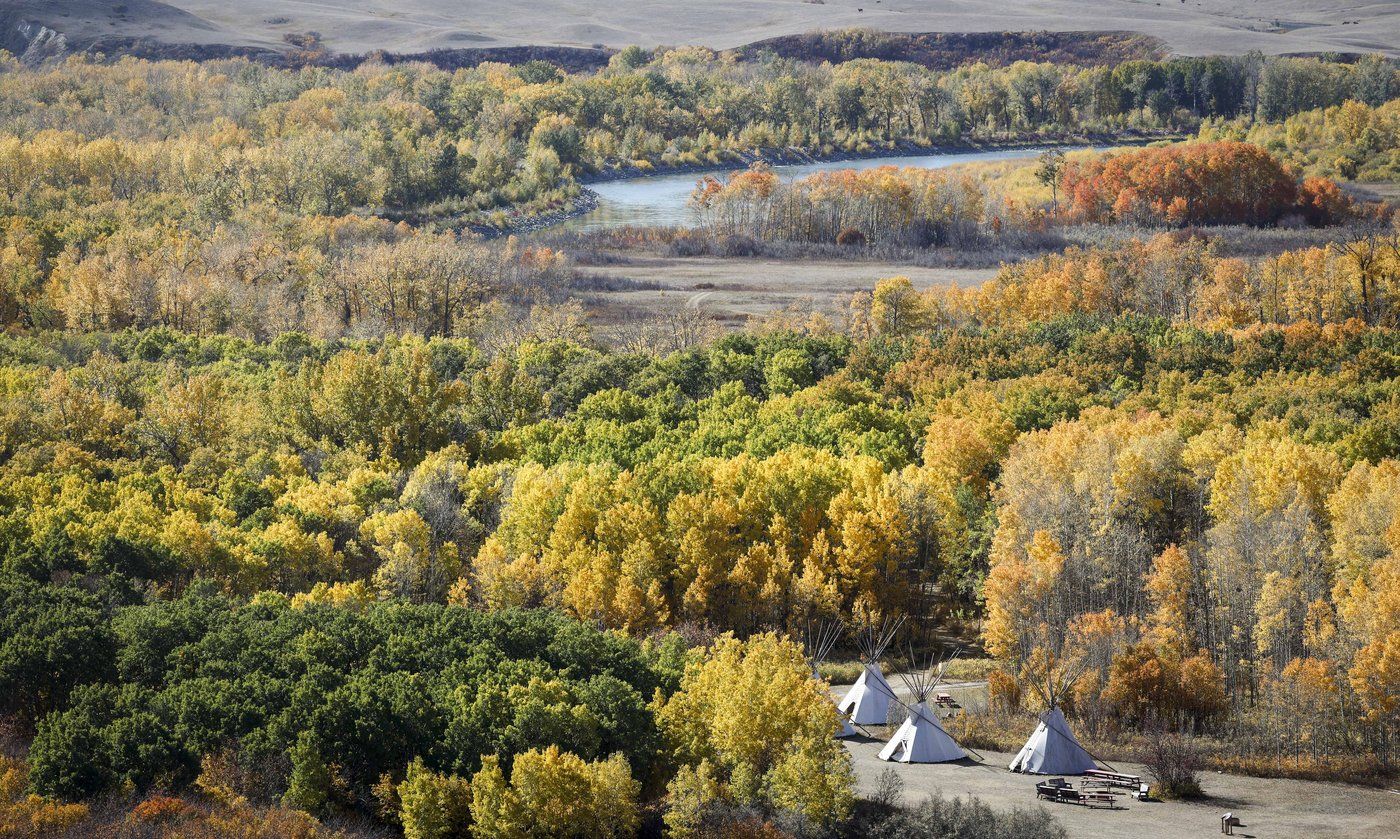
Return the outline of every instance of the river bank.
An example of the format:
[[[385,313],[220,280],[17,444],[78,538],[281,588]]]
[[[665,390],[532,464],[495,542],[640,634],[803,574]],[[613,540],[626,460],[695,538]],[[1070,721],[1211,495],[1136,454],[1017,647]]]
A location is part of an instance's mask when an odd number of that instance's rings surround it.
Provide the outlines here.
[[[1024,137],[1005,141],[939,143],[926,145],[905,141],[869,149],[816,154],[797,148],[769,148],[734,154],[726,162],[643,167],[627,166],[579,176],[580,193],[564,206],[545,212],[511,217],[503,224],[470,223],[460,227],[488,238],[533,233],[596,217],[587,227],[675,226],[687,223],[676,210],[686,200],[693,185],[689,178],[731,172],[762,162],[793,177],[801,177],[811,170],[835,168],[844,163],[859,164],[924,160],[931,166],[952,165],[991,156],[1018,157],[1015,153],[1052,148],[1088,148],[1127,147],[1186,138],[1183,134],[1129,132],[1116,134],[1091,134],[1029,138]],[[624,197],[624,191],[638,193],[635,199]]]
[[[570,219],[582,216],[598,208],[601,200],[598,193],[586,187],[581,187],[578,195],[571,199],[562,207],[554,210],[526,215],[501,226],[466,223],[461,229],[475,233],[489,239],[510,235],[523,235],[556,226]]]

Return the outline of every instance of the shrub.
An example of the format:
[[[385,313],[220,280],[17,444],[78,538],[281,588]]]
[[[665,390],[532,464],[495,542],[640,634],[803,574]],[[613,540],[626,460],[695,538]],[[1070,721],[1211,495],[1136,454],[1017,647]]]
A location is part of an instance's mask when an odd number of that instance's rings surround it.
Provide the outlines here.
[[[1203,792],[1197,777],[1201,762],[1200,754],[1191,737],[1159,727],[1149,735],[1148,743],[1140,757],[1140,762],[1146,766],[1150,776],[1156,783],[1156,792],[1160,797],[1170,799],[1203,797]]]
[[[793,839],[794,833],[783,829],[764,814],[748,808],[739,808],[722,804],[708,808],[701,826],[693,835],[699,839]]]
[[[721,244],[721,250],[723,255],[730,258],[745,257],[755,257],[761,255],[762,247],[760,243],[750,236],[736,234],[723,237]]]
[[[818,666],[818,672],[821,677],[832,685],[853,684],[863,671],[864,667],[862,662],[855,660],[853,661],[823,661]]]
[[[896,808],[902,805],[905,787],[902,777],[897,770],[892,767],[887,767],[878,776],[876,786],[870,797],[871,801],[884,808]]]
[[[1019,683],[1015,677],[1003,670],[994,670],[987,674],[989,700],[993,707],[1009,712],[1019,709],[1021,701],[1021,689]]]
[[[641,820],[637,801],[641,787],[631,776],[627,763],[620,754],[591,764],[552,745],[543,751],[532,750],[516,757],[508,783],[497,758],[485,755],[482,768],[472,779],[473,836],[477,839],[516,839],[570,836],[585,839],[632,836]]]
[[[0,837],[34,836],[62,832],[82,821],[89,815],[88,806],[81,804],[64,804],[37,796],[24,794],[29,778],[28,766],[21,761],[0,756]]]
[[[186,814],[189,810],[189,806],[181,799],[168,796],[158,795],[146,799],[138,803],[131,811],[129,815],[129,820],[144,823],[157,823],[176,819]]]
[[[1315,227],[1323,227],[1339,223],[1350,214],[1352,206],[1351,199],[1343,193],[1337,183],[1328,178],[1312,177],[1304,180],[1299,189],[1298,203],[1303,216],[1309,224]]]
[[[676,257],[693,257],[707,255],[710,251],[710,244],[707,236],[701,233],[687,231],[678,234],[671,240],[668,246],[668,255]]]
[[[282,799],[284,805],[313,814],[325,808],[331,784],[331,773],[311,732],[303,732],[296,743],[288,752],[293,766],[287,790]]]
[[[892,839],[916,836],[938,837],[942,839],[984,839],[989,836],[1022,839],[1064,839],[1068,833],[1042,807],[998,811],[974,797],[947,799],[936,793],[919,806],[899,813],[875,827],[870,834],[877,839]]]
[[[842,229],[838,234],[835,241],[838,246],[854,248],[863,247],[867,245],[867,237],[861,230],[854,228],[848,227]]]

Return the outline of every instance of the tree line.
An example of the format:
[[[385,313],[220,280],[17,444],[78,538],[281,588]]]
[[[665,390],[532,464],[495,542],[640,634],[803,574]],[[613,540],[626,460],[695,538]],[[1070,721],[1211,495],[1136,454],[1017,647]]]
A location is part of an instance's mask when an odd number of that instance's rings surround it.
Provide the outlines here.
[[[1393,223],[1360,227],[1327,246],[1293,250],[1255,260],[1220,256],[1215,244],[1198,232],[1161,234],[1145,241],[1131,240],[1110,246],[1087,246],[1004,266],[993,279],[974,291],[950,290],[926,300],[906,294],[914,321],[998,325],[1065,315],[1116,316],[1133,313],[1194,323],[1209,328],[1238,328],[1261,324],[1284,325],[1299,323],[1342,326],[1354,321],[1372,325],[1395,326],[1400,298],[1400,232]]]
[[[708,175],[699,180],[691,198],[702,225],[714,235],[861,247],[872,244],[921,248],[952,245],[969,246],[1042,232],[1056,225],[1121,224],[1142,227],[1177,227],[1239,224],[1265,227],[1285,223],[1328,226],[1352,219],[1356,207],[1336,182],[1324,177],[1305,177],[1259,145],[1221,139],[1067,157],[1055,150],[1043,154],[1034,175],[1052,188],[1050,202],[1028,200],[1005,187],[1008,174],[980,177],[977,170],[882,166],[875,169],[822,172],[787,183],[761,163],[724,180]]]

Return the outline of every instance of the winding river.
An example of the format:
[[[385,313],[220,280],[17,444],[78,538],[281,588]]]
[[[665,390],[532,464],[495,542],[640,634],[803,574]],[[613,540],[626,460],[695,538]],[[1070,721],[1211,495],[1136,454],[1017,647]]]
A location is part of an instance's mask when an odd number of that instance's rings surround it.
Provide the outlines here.
[[[590,211],[563,222],[562,228],[578,230],[591,230],[630,226],[689,226],[696,222],[695,211],[687,202],[701,173],[686,173],[636,177],[592,184],[590,188],[599,196],[598,205]],[[773,171],[786,180],[797,179],[817,172],[847,169],[868,169],[886,165],[906,167],[941,168],[964,163],[1031,158],[1044,150],[1039,148],[1016,148],[997,150],[939,153],[918,156],[902,155],[772,166]],[[726,173],[720,172],[715,175],[722,178]]]

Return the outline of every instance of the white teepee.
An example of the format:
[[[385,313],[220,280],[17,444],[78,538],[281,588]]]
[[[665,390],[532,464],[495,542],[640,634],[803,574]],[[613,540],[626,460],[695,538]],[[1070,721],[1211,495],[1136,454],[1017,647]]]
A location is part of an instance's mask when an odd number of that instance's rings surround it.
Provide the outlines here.
[[[1037,774],[1078,775],[1096,768],[1095,761],[1077,741],[1072,733],[1062,712],[1053,706],[1040,717],[1039,724],[1009,766],[1012,771]]]
[[[909,716],[896,733],[880,752],[879,756],[881,760],[909,763],[935,763],[959,760],[966,756],[965,752],[941,726],[926,702],[918,702],[909,711]]]
[[[890,705],[895,698],[895,693],[881,672],[878,661],[892,640],[903,619],[883,622],[880,626],[867,625],[859,641],[864,667],[863,671],[837,708],[855,725],[884,725],[888,723]]]
[[[966,756],[965,752],[942,727],[935,713],[928,707],[927,700],[941,680],[947,662],[939,662],[936,672],[931,667],[914,673],[902,675],[915,701],[905,721],[879,754],[881,760],[909,763],[936,763],[958,760]]]
[[[1039,724],[1008,767],[1013,771],[1037,774],[1076,775],[1097,768],[1094,758],[1078,743],[1059,707],[1059,699],[1074,682],[1082,669],[1082,665],[1056,660],[1052,657],[1043,675],[1044,681],[1032,680],[1032,686],[1045,702],[1047,710],[1041,714]]]
[[[803,647],[814,679],[822,681],[818,666],[829,654],[844,629],[843,624],[839,621],[820,623],[815,629],[809,625],[803,637]],[[857,732],[843,714],[839,721],[839,727],[833,736],[840,738],[855,736]]]
[[[867,661],[862,673],[838,706],[838,710],[847,715],[850,721],[862,725],[886,725],[889,719],[889,710],[895,693],[884,677],[877,662]]]

